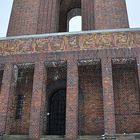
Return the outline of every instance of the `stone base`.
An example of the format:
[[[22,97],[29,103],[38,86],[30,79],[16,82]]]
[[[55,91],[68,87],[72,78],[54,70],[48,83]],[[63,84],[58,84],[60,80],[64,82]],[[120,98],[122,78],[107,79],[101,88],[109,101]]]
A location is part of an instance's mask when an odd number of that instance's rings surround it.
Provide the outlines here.
[[[120,135],[122,134],[117,134],[115,135],[105,135],[104,139],[107,140],[140,140],[140,134],[126,134]]]
[[[53,135],[54,136],[49,135],[51,136],[45,136],[39,139],[42,140],[64,140],[64,136],[59,136],[55,135],[57,136]]]
[[[135,137],[131,136],[127,136],[129,137],[122,137],[115,139],[118,140],[135,140]]]
[[[24,135],[3,135],[3,139],[1,140],[29,140],[28,136]]]
[[[130,134],[128,135],[113,135],[97,136],[91,136],[93,135],[89,136],[85,135],[86,136],[78,136],[78,139],[76,140],[140,140],[140,134]],[[4,135],[2,139],[2,136],[0,136],[0,140],[29,140],[28,136],[22,135]],[[41,136],[43,137],[39,139],[41,140],[65,140],[64,136],[57,136],[53,135],[55,136]]]

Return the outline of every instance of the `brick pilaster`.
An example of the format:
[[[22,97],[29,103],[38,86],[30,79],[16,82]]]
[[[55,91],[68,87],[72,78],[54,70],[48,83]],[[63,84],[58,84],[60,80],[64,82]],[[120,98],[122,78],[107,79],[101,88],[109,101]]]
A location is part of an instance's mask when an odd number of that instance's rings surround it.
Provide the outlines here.
[[[33,89],[31,105],[30,121],[29,134],[29,138],[32,140],[40,140],[41,128],[41,117],[42,101],[42,97],[44,93],[45,89],[44,87],[45,87],[44,81],[46,80],[44,80],[45,74],[45,70],[44,63],[42,62],[37,62],[36,64],[35,62],[34,78],[33,85]]]
[[[40,2],[39,15],[38,22],[38,26],[37,33],[45,33],[58,32],[59,22],[59,16],[60,4],[60,0],[41,0]]]
[[[12,65],[8,63],[9,64],[5,64],[3,77],[1,90],[0,97],[0,134],[2,134],[6,133],[6,125],[8,113],[8,109],[9,103],[10,97],[9,99],[10,95],[11,84],[12,76],[12,67],[13,67]]]
[[[140,90],[140,58],[139,57],[136,59],[137,63],[137,70],[138,72],[137,71],[138,75],[139,87]]]
[[[83,0],[81,1],[82,5],[82,29],[85,30],[94,30],[95,29],[95,25],[94,12],[94,0]]]
[[[102,58],[102,77],[103,91],[103,95],[104,111],[104,124],[105,134],[115,134],[116,130],[115,125],[115,116],[114,99],[113,87],[112,70],[112,66],[110,57],[108,60],[108,58],[104,58],[103,60]]]
[[[77,61],[75,60],[68,60],[67,65],[67,86],[66,103],[66,133],[65,140],[75,140],[77,139],[78,131],[78,72]]]

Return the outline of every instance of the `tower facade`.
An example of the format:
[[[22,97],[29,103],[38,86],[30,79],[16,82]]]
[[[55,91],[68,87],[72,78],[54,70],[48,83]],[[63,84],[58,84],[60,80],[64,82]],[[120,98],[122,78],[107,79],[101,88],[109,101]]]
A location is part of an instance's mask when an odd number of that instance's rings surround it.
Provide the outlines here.
[[[75,1],[71,0],[50,0],[52,1],[46,0],[39,0],[29,1],[23,0],[25,1],[14,0],[13,8],[8,31],[7,36],[11,36],[31,34],[36,34],[60,32],[67,32],[68,20],[70,20],[68,16],[70,11],[73,9],[79,8],[81,12],[79,13],[73,13],[71,14],[76,15],[77,14],[82,16],[82,30],[87,30],[108,29],[129,28],[127,13],[125,0],[106,0],[108,1],[100,0],[79,0]]]
[[[139,140],[140,134],[140,29],[129,29],[127,13],[125,0],[14,0],[9,26],[6,38],[0,39],[0,140],[81,140],[99,140],[103,139],[110,140]],[[82,17],[82,31],[78,32],[68,33],[69,22],[72,17],[79,15]]]

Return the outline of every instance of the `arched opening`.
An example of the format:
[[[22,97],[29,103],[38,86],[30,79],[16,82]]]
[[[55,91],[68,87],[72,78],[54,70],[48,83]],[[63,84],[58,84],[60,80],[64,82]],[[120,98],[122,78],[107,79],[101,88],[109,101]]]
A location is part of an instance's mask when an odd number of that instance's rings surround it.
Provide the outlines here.
[[[70,10],[67,15],[67,31],[71,32],[76,31],[81,31],[82,29],[82,22],[81,9],[79,8],[75,8],[71,10]]]
[[[63,65],[59,63],[58,63],[55,65],[58,67],[53,67],[50,64],[52,63],[48,63],[49,67],[45,68],[47,69],[47,81],[46,90],[46,94],[44,98],[44,112],[42,126],[42,134],[45,135],[65,135],[65,131],[66,109],[66,86],[67,82],[66,77],[67,75],[66,66],[64,63]],[[59,68],[58,65],[58,64],[59,64]],[[54,66],[54,62],[53,65]]]
[[[49,135],[65,135],[65,125],[66,109],[66,89],[61,89],[57,90],[55,93],[54,92],[50,98],[49,103],[49,113],[47,113],[49,116]]]
[[[78,31],[82,31],[82,17],[80,16],[76,16],[72,18],[71,18],[69,22],[69,27],[68,31],[71,32]]]
[[[69,30],[69,24],[73,24],[73,21],[75,24],[76,22],[75,20],[79,19],[78,18],[80,19],[81,15],[81,0],[77,0],[73,1],[69,0],[62,0],[61,3],[60,8],[59,23],[59,32],[64,32],[73,31],[77,31],[81,30],[81,28],[79,29],[77,28],[72,30]],[[77,26],[79,27],[79,23],[80,24],[81,24],[81,20],[79,20],[78,24],[77,22],[78,25],[76,26],[74,27],[78,27]],[[72,23],[68,23],[71,21]],[[80,17],[76,17],[79,16],[80,16]],[[83,25],[80,25],[81,26]]]

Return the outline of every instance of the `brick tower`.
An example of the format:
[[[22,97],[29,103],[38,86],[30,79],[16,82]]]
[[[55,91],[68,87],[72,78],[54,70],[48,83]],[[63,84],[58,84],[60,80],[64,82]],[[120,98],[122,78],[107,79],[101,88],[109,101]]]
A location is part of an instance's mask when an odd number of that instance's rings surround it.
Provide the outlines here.
[[[82,12],[78,13],[82,16],[82,24],[83,22],[82,29],[85,30],[108,29],[128,28],[129,27],[126,7],[125,0],[106,0],[108,1],[100,0],[60,0],[50,0],[52,1],[46,0],[36,0],[32,1],[24,0],[18,1],[20,0],[14,0],[13,8],[11,17],[7,36],[33,34],[51,33],[62,32],[66,32],[67,30],[67,26],[68,14],[71,9],[80,8]]]
[[[6,38],[0,39],[0,140],[62,140],[98,140],[102,139],[111,140],[139,140],[140,134],[140,43],[140,29],[129,29],[127,13],[125,0],[14,0],[13,7],[8,30]],[[75,16],[82,16],[82,31],[68,33],[69,21]]]

